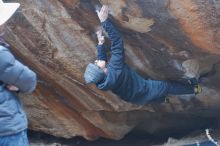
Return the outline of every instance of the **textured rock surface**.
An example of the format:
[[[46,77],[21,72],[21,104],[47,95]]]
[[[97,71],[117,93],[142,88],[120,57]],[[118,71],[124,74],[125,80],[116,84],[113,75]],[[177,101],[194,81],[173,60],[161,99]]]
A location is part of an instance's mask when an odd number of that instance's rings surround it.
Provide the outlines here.
[[[29,127],[32,129],[45,132],[56,136],[69,138],[76,136],[82,136],[88,139],[95,139],[100,137],[104,137],[114,139],[120,139],[127,133],[133,129],[144,131],[156,135],[169,135],[183,130],[200,128],[205,126],[210,123],[218,123],[220,97],[220,56],[220,0],[159,0],[155,1],[137,0],[119,0],[115,1],[101,0],[32,0],[19,0],[21,7],[17,13],[8,23],[5,38],[12,46],[12,50],[17,58],[29,66],[37,72],[39,79],[36,91],[30,96],[23,96],[24,105],[28,115],[30,123]],[[126,62],[130,65],[145,77],[151,77],[155,79],[172,79],[176,80],[182,77],[184,73],[181,66],[182,62],[188,59],[196,59],[200,62],[201,68],[201,73],[205,75],[202,81],[204,89],[204,93],[188,100],[181,100],[176,97],[170,97],[169,103],[155,104],[147,105],[143,107],[136,106],[122,101],[110,92],[103,92],[98,90],[93,86],[85,86],[83,79],[83,74],[86,64],[93,61],[96,55],[96,45],[95,30],[100,25],[94,9],[100,8],[100,3],[109,5],[111,10],[112,19],[120,30],[124,38],[126,49]]]

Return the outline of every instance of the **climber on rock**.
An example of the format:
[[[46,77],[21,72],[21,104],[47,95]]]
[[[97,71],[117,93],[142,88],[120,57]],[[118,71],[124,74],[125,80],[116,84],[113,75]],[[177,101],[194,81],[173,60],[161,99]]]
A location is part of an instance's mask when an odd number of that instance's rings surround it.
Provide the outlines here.
[[[36,85],[36,74],[26,66],[17,60],[15,58],[9,49],[10,49],[9,45],[1,38],[0,39],[0,146],[28,146],[27,129],[27,118],[25,113],[22,108],[22,106],[17,96],[16,97],[17,92],[26,93],[31,93],[35,89]],[[4,23],[13,15],[16,10],[20,5],[19,3],[5,3],[1,0],[0,0],[0,38],[4,34]]]
[[[105,40],[101,30],[97,32],[98,43],[97,48],[97,60],[93,63],[88,64],[85,71],[84,76],[85,82],[88,84],[92,83],[96,84],[97,88],[105,91],[110,90],[124,100],[128,102],[136,104],[143,105],[150,102],[159,100],[164,99],[167,95],[196,94],[201,93],[201,88],[198,84],[197,78],[198,76],[198,64],[192,60],[184,62],[183,67],[186,67],[186,76],[190,77],[189,79],[190,83],[182,83],[171,81],[163,81],[148,79],[147,80],[143,78],[139,75],[125,63],[124,46],[122,38],[118,31],[112,23],[108,17],[109,12],[108,7],[104,5],[99,12],[98,10],[97,14],[102,26],[107,33],[111,42],[111,57],[107,65],[107,61],[106,48],[104,44]]]

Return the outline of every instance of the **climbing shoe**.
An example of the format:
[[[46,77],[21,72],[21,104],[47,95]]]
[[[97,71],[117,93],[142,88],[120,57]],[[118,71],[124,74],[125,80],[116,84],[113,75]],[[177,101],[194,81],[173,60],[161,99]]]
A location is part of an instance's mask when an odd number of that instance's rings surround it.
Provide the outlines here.
[[[202,92],[202,87],[198,84],[194,86],[194,90],[195,94],[198,94]]]

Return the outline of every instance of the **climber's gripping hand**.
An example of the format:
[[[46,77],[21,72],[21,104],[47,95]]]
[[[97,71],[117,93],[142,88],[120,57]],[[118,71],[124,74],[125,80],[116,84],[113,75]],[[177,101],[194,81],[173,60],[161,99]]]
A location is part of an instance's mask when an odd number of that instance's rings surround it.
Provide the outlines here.
[[[106,19],[107,21],[109,11],[108,6],[105,5],[104,4],[99,12],[98,10],[96,11],[98,16],[101,23],[105,21]]]

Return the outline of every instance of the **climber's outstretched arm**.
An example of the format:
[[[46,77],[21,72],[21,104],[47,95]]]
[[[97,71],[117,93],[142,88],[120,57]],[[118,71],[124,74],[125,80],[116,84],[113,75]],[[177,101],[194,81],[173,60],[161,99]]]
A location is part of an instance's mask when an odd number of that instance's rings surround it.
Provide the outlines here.
[[[98,16],[102,25],[102,26],[108,34],[109,38],[111,41],[111,58],[109,64],[110,67],[117,69],[121,69],[124,65],[124,47],[122,38],[119,32],[118,31],[108,18],[108,11],[109,13],[108,7],[104,5],[99,12],[98,10],[97,12]]]

